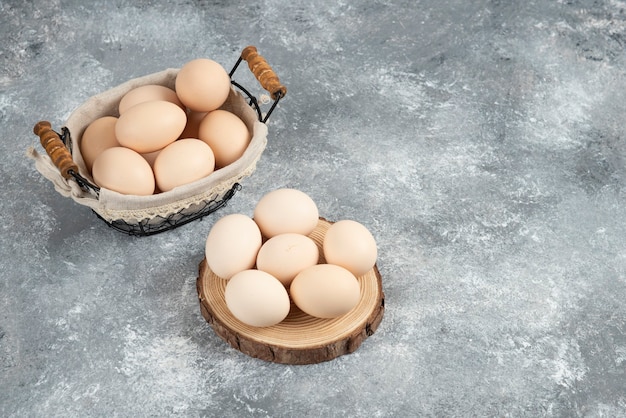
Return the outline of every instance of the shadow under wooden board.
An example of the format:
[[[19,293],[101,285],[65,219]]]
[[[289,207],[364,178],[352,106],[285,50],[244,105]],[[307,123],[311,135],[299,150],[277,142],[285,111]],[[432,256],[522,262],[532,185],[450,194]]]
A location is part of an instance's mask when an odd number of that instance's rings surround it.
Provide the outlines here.
[[[202,314],[216,334],[236,349],[252,357],[272,362],[286,364],[312,364],[330,360],[355,351],[367,337],[371,336],[377,329],[382,319],[384,311],[384,296],[381,277],[376,265],[367,273],[357,278],[360,285],[361,297],[359,303],[348,313],[338,318],[326,319],[316,318],[304,313],[292,302],[289,314],[281,323],[268,327],[253,327],[245,324],[235,318],[230,312],[225,303],[224,294],[227,281],[214,274],[207,265],[206,258],[199,264],[199,275],[197,279],[197,290]],[[322,248],[324,235],[332,223],[321,217],[317,226],[309,236],[314,240],[320,251],[320,263],[324,263]]]

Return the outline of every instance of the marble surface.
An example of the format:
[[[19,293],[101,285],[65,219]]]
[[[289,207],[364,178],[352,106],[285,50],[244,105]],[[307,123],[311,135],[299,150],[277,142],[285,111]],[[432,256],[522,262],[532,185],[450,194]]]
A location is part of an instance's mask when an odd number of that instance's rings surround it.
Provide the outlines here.
[[[0,154],[2,231],[0,235],[0,415],[6,417],[169,416],[261,417],[314,416],[390,417],[437,416],[626,417],[626,2],[619,0],[490,1],[438,0],[398,1],[149,1],[4,1],[0,1]],[[59,129],[72,111],[89,97],[130,79],[207,56],[230,68],[245,45],[257,45],[289,90],[269,122],[269,142],[256,170],[226,207],[202,220],[153,237],[130,237],[110,229],[89,210],[59,195],[25,155],[27,147],[39,145],[31,127],[43,118]],[[355,353],[313,366],[287,366],[249,358],[220,340],[200,315],[195,283],[207,233],[217,218],[230,213],[250,214],[261,195],[280,187],[299,188],[317,201],[321,215],[332,220],[351,218],[365,224],[377,239],[387,308],[380,327]]]

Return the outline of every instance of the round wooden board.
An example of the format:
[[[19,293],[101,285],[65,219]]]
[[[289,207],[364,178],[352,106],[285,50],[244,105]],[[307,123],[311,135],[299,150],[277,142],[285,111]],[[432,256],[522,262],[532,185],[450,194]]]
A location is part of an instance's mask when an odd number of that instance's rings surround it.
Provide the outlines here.
[[[249,326],[236,319],[227,308],[224,297],[224,293],[227,281],[214,274],[207,265],[206,258],[200,263],[197,289],[202,315],[212,327],[216,334],[236,349],[252,357],[283,364],[312,364],[330,360],[342,355],[354,352],[366,338],[375,332],[382,319],[384,311],[384,296],[381,277],[376,265],[369,272],[358,278],[361,290],[361,298],[359,304],[349,312],[341,317],[330,319],[315,318],[303,312],[292,303],[289,315],[280,323],[273,326],[260,328]],[[320,263],[324,263],[322,244],[325,233],[332,223],[321,217],[316,228],[309,236],[316,242],[320,251]]]

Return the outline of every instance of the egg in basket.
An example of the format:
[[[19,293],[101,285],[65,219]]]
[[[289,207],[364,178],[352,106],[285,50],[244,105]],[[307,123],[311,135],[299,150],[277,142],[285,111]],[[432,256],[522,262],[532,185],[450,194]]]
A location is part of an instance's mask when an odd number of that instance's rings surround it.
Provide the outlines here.
[[[215,61],[203,58],[191,61],[179,69],[170,69],[133,79],[90,98],[73,111],[58,134],[47,121],[38,122],[33,128],[47,154],[41,154],[31,147],[27,152],[35,161],[36,169],[51,182],[60,194],[92,209],[95,214],[114,229],[133,235],[150,235],[172,229],[208,215],[225,205],[240,188],[240,181],[254,172],[258,161],[267,144],[267,120],[286,91],[271,67],[253,46],[247,46],[229,74]],[[246,61],[250,70],[273,101],[266,113],[262,113],[257,99],[231,77],[242,61]]]

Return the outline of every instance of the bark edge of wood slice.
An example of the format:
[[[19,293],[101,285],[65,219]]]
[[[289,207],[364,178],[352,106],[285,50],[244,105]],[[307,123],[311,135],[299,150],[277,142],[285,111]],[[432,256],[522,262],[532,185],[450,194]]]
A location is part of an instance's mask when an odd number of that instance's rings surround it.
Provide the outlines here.
[[[249,326],[237,320],[229,311],[224,301],[224,292],[227,281],[214,274],[208,266],[205,258],[199,263],[199,273],[196,283],[197,291],[202,315],[217,335],[232,347],[249,356],[271,362],[296,365],[313,364],[331,360],[342,355],[353,353],[367,337],[371,336],[377,329],[382,320],[384,312],[384,296],[381,277],[376,264],[369,272],[358,278],[361,289],[361,298],[358,305],[346,314],[338,318],[328,319],[315,318],[304,313],[292,303],[290,312],[286,319],[274,326],[260,328]],[[332,223],[321,217],[317,226],[309,236],[315,241],[320,251],[320,263],[324,262],[322,244],[325,233]]]

